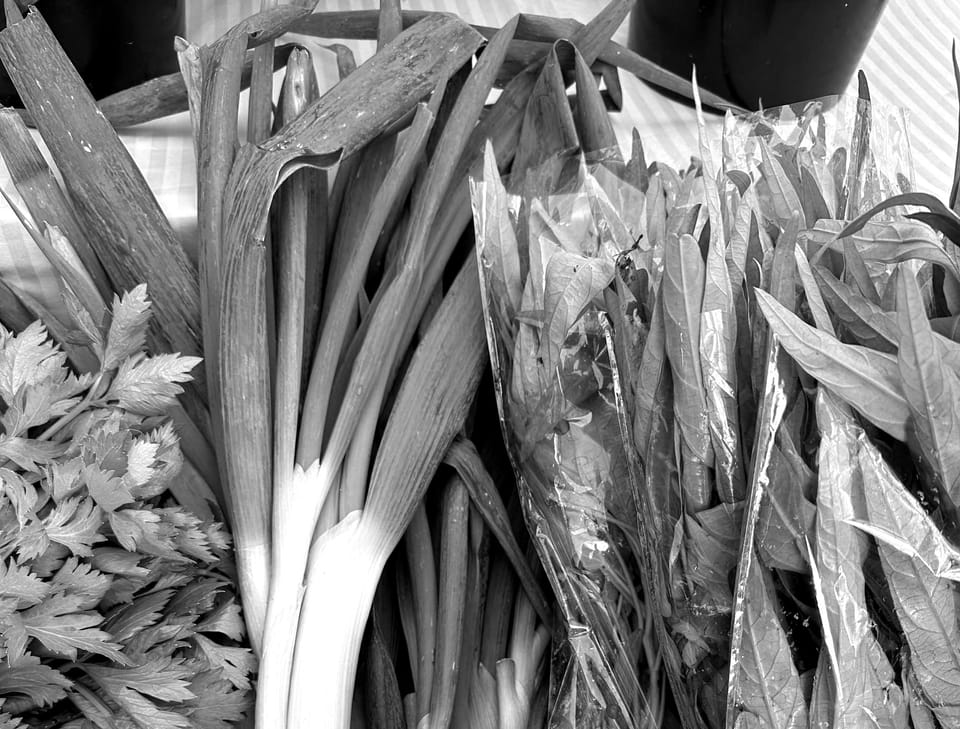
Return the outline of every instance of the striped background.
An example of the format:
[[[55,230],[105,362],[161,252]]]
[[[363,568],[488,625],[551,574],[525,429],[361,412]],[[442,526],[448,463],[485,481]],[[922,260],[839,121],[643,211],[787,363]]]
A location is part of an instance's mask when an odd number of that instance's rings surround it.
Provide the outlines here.
[[[917,188],[941,196],[948,194],[956,150],[958,106],[950,59],[951,42],[960,34],[960,10],[956,0],[891,0],[861,62],[876,100],[906,108],[910,121],[910,140]],[[184,113],[124,132],[122,138],[190,250],[194,247],[196,179],[188,119]],[[696,146],[696,126],[691,108],[665,98],[633,77],[622,76],[625,102],[623,112],[614,116],[618,134],[625,145],[634,126],[641,132],[648,159],[658,159],[674,165],[685,165]],[[588,20],[601,3],[588,0],[432,0],[412,0],[403,6],[412,9],[443,9],[484,24],[501,24],[519,10]],[[43,259],[8,209],[0,208],[0,274],[51,302],[55,287]],[[243,17],[259,9],[261,0],[187,0],[187,37],[195,43],[208,42]],[[377,0],[320,0],[318,10],[375,9]],[[332,55],[313,43],[322,85],[336,81]],[[372,44],[353,44],[359,61],[372,52]],[[0,163],[0,187],[13,194],[6,172]],[[625,24],[614,38],[625,44],[627,31]],[[718,128],[718,118],[708,122]]]

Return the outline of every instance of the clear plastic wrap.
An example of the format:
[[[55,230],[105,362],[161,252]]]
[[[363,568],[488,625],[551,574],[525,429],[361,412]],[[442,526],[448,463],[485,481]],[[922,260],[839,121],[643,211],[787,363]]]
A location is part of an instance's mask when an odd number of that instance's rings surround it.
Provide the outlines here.
[[[721,140],[701,139],[700,155],[683,171],[645,161],[637,139],[629,163],[555,159],[504,186],[491,159],[472,189],[484,303],[503,428],[523,495],[526,517],[567,622],[567,651],[554,665],[552,728],[659,726],[664,707],[688,729],[868,726],[907,729],[910,715],[953,718],[960,691],[945,691],[908,653],[939,655],[903,625],[909,590],[939,589],[931,614],[945,613],[956,589],[940,579],[909,585],[897,571],[917,569],[938,557],[904,553],[904,535],[933,526],[901,522],[875,505],[898,503],[901,519],[916,519],[923,503],[950,539],[959,534],[955,497],[918,503],[906,489],[924,483],[927,495],[938,493],[916,435],[905,434],[895,397],[862,395],[896,368],[894,321],[922,337],[921,307],[907,326],[903,283],[894,274],[898,261],[911,260],[898,277],[917,275],[929,313],[953,314],[950,271],[960,281],[960,255],[924,223],[947,214],[934,207],[926,219],[904,217],[925,199],[913,196],[870,210],[892,196],[913,192],[905,113],[842,97],[725,120]],[[836,234],[868,210],[872,215],[842,239]],[[909,384],[915,365],[901,363],[897,377]],[[668,675],[674,701],[659,700]],[[957,632],[954,618],[944,642]]]
[[[484,176],[471,182],[483,298],[497,394],[505,438],[517,476],[528,525],[562,611],[567,633],[553,662],[549,727],[568,729],[608,728],[629,729],[656,725],[660,692],[651,609],[640,586],[644,547],[640,537],[633,471],[624,448],[626,425],[611,325],[604,297],[615,276],[616,257],[636,240],[617,212],[633,195],[608,170],[573,159],[554,159],[523,178],[520,193],[509,195],[489,157]],[[604,184],[618,196],[616,206],[604,191]]]

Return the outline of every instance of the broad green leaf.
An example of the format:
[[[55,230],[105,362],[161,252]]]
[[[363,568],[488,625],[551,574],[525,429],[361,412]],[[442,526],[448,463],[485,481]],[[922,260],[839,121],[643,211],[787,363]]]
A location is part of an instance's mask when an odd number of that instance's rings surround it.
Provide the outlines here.
[[[648,331],[640,361],[635,390],[634,439],[638,453],[643,454],[653,426],[654,410],[658,386],[668,366],[666,348],[662,290],[662,283],[654,302]]]
[[[950,581],[938,577],[920,560],[904,554],[882,541],[877,544],[896,612],[909,648],[910,664],[937,717],[944,726],[956,726],[960,718],[960,632],[958,628],[954,586]],[[917,519],[923,515],[919,505],[909,506],[910,496],[875,447],[862,437],[859,458],[863,475],[868,517],[871,524],[911,540],[923,540],[923,534],[916,531]]]
[[[742,664],[747,646],[745,638],[748,617],[746,606],[751,576],[756,562],[754,547],[755,543],[755,528],[763,495],[770,485],[770,464],[776,435],[782,423],[787,401],[785,386],[779,371],[780,348],[775,337],[769,337],[765,346],[762,385],[754,448],[751,465],[747,497],[734,592],[734,607],[730,629],[730,654],[727,685],[726,726],[733,726],[740,705]]]
[[[958,375],[945,366],[927,317],[922,296],[913,273],[902,269],[898,282],[898,304],[897,319],[901,334],[898,361],[904,390],[911,414],[911,422],[922,457],[938,476],[944,489],[955,503],[960,502],[960,386]]]
[[[739,290],[745,277],[748,247],[752,229],[757,225],[756,218],[750,205],[742,199],[738,206],[727,246],[726,257],[731,287],[735,290]]]
[[[743,507],[742,503],[736,505],[722,504],[694,515],[690,514],[685,515],[684,540],[686,567],[685,576],[695,585],[703,590],[703,595],[696,598],[698,607],[707,607],[717,612],[726,613],[730,611],[733,599],[730,584],[731,574],[736,566]]]
[[[864,297],[852,287],[836,278],[828,269],[822,266],[815,266],[812,271],[818,283],[826,304],[851,336],[860,344],[882,352],[895,353],[898,345],[899,337],[899,330],[890,314]]]
[[[880,304],[880,297],[865,261],[855,243],[850,238],[844,238],[841,243],[843,257],[845,278],[853,281],[862,294],[874,303]]]
[[[909,413],[895,361],[891,356],[855,345],[846,345],[831,336],[811,327],[786,309],[765,292],[757,290],[756,294],[759,305],[768,323],[783,347],[806,372],[827,386],[876,425],[901,441],[906,441],[906,429]]]
[[[815,281],[809,262],[800,247],[796,247],[794,251],[798,277],[802,285],[807,302],[809,308],[815,324],[819,329],[835,336],[836,334],[820,291]]]
[[[769,488],[765,491],[760,509],[756,532],[758,551],[770,567],[804,573],[809,571],[806,552],[804,547],[805,539],[812,539],[817,512],[815,506],[805,497],[806,480],[815,481],[812,473],[800,471],[805,467],[801,459],[798,464],[775,445],[771,456]]]
[[[821,610],[829,621],[840,672],[834,679],[837,683],[835,710],[833,727],[855,729],[869,725],[872,718],[882,727],[896,727],[893,715],[894,703],[887,700],[893,681],[893,671],[875,638],[867,607],[863,566],[869,547],[868,538],[846,521],[852,518],[862,518],[867,514],[858,455],[858,437],[862,431],[855,423],[847,406],[822,387],[817,394],[817,422],[821,435],[817,500],[816,552],[818,569],[823,585]]]
[[[833,183],[833,187],[835,194],[835,198],[831,201],[832,207],[836,212],[834,217],[843,218],[845,211],[840,211],[840,204],[843,199],[842,194],[847,165],[847,151],[845,147],[838,147],[832,155],[828,165],[828,169],[829,175]]]
[[[712,154],[706,139],[705,123],[694,78],[694,99],[696,103],[702,168],[701,176],[710,226],[709,245],[706,260],[698,347],[707,407],[708,425],[716,460],[715,467],[717,487],[721,500],[729,504],[740,501],[745,497],[746,480],[741,450],[737,400],[737,378],[734,349],[736,344],[736,319],[732,286],[726,261],[726,244],[723,238],[722,213]]]
[[[626,165],[626,175],[625,179],[631,184],[645,194],[649,183],[649,175],[642,140],[637,129],[633,128],[632,135],[631,156]]]
[[[615,273],[614,261],[605,257],[586,257],[561,250],[552,256],[546,265],[544,296],[544,321],[540,339],[539,356],[547,373],[552,373],[559,362],[560,351],[571,327],[584,310],[611,282]]]
[[[496,302],[500,302],[505,315],[515,314],[519,309],[523,290],[518,245],[511,217],[508,208],[506,191],[501,180],[495,157],[489,142],[484,153],[483,181],[473,183],[478,190],[471,196],[475,208],[474,219],[482,223],[476,232],[481,263],[489,278]],[[508,316],[503,322],[512,322],[512,316]]]
[[[960,343],[960,315],[954,315],[954,316],[930,320],[931,327],[939,334],[955,342]]]
[[[818,219],[831,218],[831,214],[814,174],[808,170],[805,166],[801,166],[800,170],[801,182],[800,195],[807,226],[813,226]]]
[[[761,140],[760,144],[761,154],[761,163],[760,167],[763,179],[769,187],[773,208],[779,221],[789,221],[794,213],[803,209],[800,199],[794,186],[780,162],[770,149],[767,143]]]
[[[700,318],[705,276],[704,265],[696,241],[689,235],[679,239],[671,238],[666,244],[663,287],[666,345],[675,387],[675,413],[684,450],[681,475],[685,495],[695,512],[708,505],[712,496],[711,484],[706,479],[706,467],[713,463],[713,454],[699,351],[700,333]]]
[[[810,729],[833,729],[833,719],[835,699],[835,693],[833,675],[826,649],[820,648],[818,662],[815,672],[809,707],[809,723]]]
[[[893,207],[910,205],[924,207],[929,210],[933,217],[926,217],[922,214],[907,215],[907,217],[917,219],[929,224],[934,227],[956,243],[960,240],[960,217],[948,208],[935,196],[927,193],[910,192],[892,196],[877,205],[846,225],[836,237],[841,238],[857,232],[871,219],[879,213]]]
[[[922,689],[912,671],[904,671],[903,683],[909,698],[909,713],[914,729],[936,729],[936,720],[922,693]]]
[[[646,194],[646,230],[650,245],[662,247],[665,241],[666,222],[667,218],[666,201],[661,174],[656,174],[649,177],[649,183]]]
[[[939,240],[936,232],[926,225],[904,220],[882,223],[867,223],[859,230],[846,236],[840,237],[844,227],[842,221],[828,220],[819,220],[813,228],[805,232],[804,236],[809,243],[817,248],[817,258],[829,249],[838,249],[844,241],[851,240],[859,253],[865,261],[890,265],[908,260],[928,261],[944,267],[955,279],[960,277],[960,263],[951,243],[948,248]]]
[[[844,325],[849,333],[858,343],[878,351],[895,354],[900,344],[900,327],[895,313],[887,311],[867,300],[850,286],[838,280],[825,267],[817,266],[813,271],[826,302],[833,313]],[[948,323],[931,320],[930,325],[934,332],[934,342],[941,362],[956,373],[960,373],[960,343],[951,338],[952,331]],[[888,285],[896,285],[896,279],[900,278],[899,269]]]
[[[805,729],[807,725],[807,709],[798,673],[794,664],[788,639],[779,618],[771,581],[755,560],[747,585],[747,595],[744,604],[744,631],[742,659],[740,663],[739,700],[742,712],[754,716],[757,720],[737,720],[737,725],[763,727],[767,729]]]

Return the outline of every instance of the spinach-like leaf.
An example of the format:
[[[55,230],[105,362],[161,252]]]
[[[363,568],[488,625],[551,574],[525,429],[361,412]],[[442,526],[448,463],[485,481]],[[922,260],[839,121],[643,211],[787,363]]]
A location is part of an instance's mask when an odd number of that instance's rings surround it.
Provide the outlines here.
[[[663,296],[665,320],[666,347],[673,375],[675,391],[675,413],[681,438],[683,459],[681,477],[684,494],[694,512],[701,510],[709,505],[712,495],[712,487],[708,478],[707,468],[713,461],[712,447],[698,346],[700,339],[700,318],[705,276],[704,265],[696,241],[690,236],[668,239],[664,255]]]
[[[663,307],[662,283],[654,302],[648,331],[640,361],[635,392],[634,439],[638,454],[643,454],[652,430],[657,390],[667,364]]]
[[[909,714],[914,729],[938,729],[933,713],[926,702],[921,688],[912,672],[904,670],[903,684],[909,698]]]
[[[858,289],[867,299],[876,304],[880,304],[880,297],[865,261],[855,243],[850,238],[844,238],[842,242],[843,259],[845,268],[845,276],[855,282]]]
[[[805,574],[809,571],[804,545],[805,538],[812,538],[816,516],[816,508],[804,495],[809,486],[806,481],[815,479],[802,462],[798,462],[788,457],[779,446],[774,446],[770,467],[770,484],[763,497],[756,529],[758,551],[768,566]]]
[[[742,198],[736,210],[726,250],[726,258],[729,276],[732,289],[739,290],[745,277],[748,247],[751,234],[751,228],[756,226],[756,219],[751,206]]]
[[[906,424],[909,417],[909,411],[894,358],[888,355],[855,345],[844,344],[835,338],[808,325],[765,292],[757,290],[756,294],[759,306],[772,330],[784,348],[804,370],[817,379],[858,410],[873,423],[899,440],[906,441]]]
[[[743,508],[743,503],[735,505],[722,504],[696,514],[686,514],[685,519],[686,578],[702,590],[702,595],[698,601],[698,609],[708,608],[718,613],[729,613],[733,600],[730,584],[730,574],[736,567]]]
[[[777,157],[772,153],[767,143],[760,140],[761,160],[760,166],[762,178],[769,188],[771,201],[777,219],[781,221],[789,220],[795,212],[803,210],[800,199],[795,188]]]
[[[960,378],[944,365],[926,314],[921,292],[913,273],[902,269],[898,282],[898,304],[897,319],[901,333],[898,361],[905,394],[912,417],[911,421],[921,456],[938,476],[945,490],[955,503],[960,503],[960,413],[957,408],[960,401]]]
[[[482,183],[473,183],[477,189],[473,196],[474,206],[479,208],[475,213],[475,218],[496,229],[477,230],[477,239],[481,246],[480,255],[488,274],[494,297],[502,311],[503,323],[511,322],[520,305],[523,287],[520,265],[519,249],[511,217],[508,210],[506,191],[501,180],[492,146],[488,143],[484,153],[484,166]]]
[[[648,187],[646,193],[646,230],[650,245],[657,246],[664,246],[667,216],[666,199],[661,174],[656,174],[648,177]]]
[[[820,610],[828,620],[840,671],[833,679],[836,683],[833,727],[854,729],[871,725],[871,720],[884,727],[896,727],[892,711],[897,707],[887,696],[897,688],[893,684],[893,672],[871,629],[871,619],[867,609],[863,565],[869,549],[868,537],[849,524],[847,520],[866,517],[866,507],[858,456],[858,435],[862,432],[853,419],[848,407],[826,389],[820,388],[816,402],[817,422],[821,434],[817,499],[816,552],[818,569],[823,584],[831,587],[820,592],[824,600]]]
[[[559,251],[550,258],[546,267],[544,297],[544,323],[541,332],[539,355],[547,373],[552,373],[559,361],[560,351],[571,327],[587,305],[609,285],[614,275],[614,262],[607,257],[587,257],[566,251]]]
[[[904,220],[882,223],[866,223],[862,229],[848,235],[841,235],[844,228],[842,221],[819,220],[813,228],[804,233],[804,238],[818,248],[816,258],[850,239],[864,260],[890,265],[908,260],[928,261],[944,267],[955,279],[960,277],[960,262],[952,244],[943,245],[931,227]]]
[[[833,202],[833,206],[836,213],[835,217],[840,218],[844,218],[845,210],[841,210],[841,202],[845,208],[846,199],[843,194],[844,180],[846,175],[847,161],[847,151],[845,147],[838,147],[831,156],[828,166],[829,174],[832,181],[835,194],[835,198]]]
[[[960,315],[956,315],[949,317],[944,317],[930,320],[931,326],[935,332],[955,342],[960,343]]]
[[[800,169],[801,187],[799,192],[807,226],[812,226],[820,219],[830,218],[831,214],[814,174],[803,165]]]
[[[768,729],[805,729],[807,725],[807,709],[798,673],[794,664],[787,636],[780,622],[771,580],[755,559],[747,584],[747,594],[744,603],[744,625],[743,652],[739,667],[739,704],[742,712],[756,718],[738,719],[735,726],[753,726]]]
[[[958,627],[955,589],[951,582],[938,576],[921,560],[903,553],[879,539],[878,548],[894,605],[910,650],[909,656],[910,664],[924,693],[930,700],[931,708],[943,726],[956,726],[960,719],[960,631]],[[916,525],[925,515],[884,460],[878,450],[866,438],[860,438],[859,458],[863,477],[869,523],[912,542],[924,536],[916,531]]]
[[[912,192],[891,196],[846,225],[836,238],[842,238],[855,233],[862,229],[867,222],[879,213],[892,207],[909,205],[926,207],[932,215],[914,214],[906,217],[920,220],[931,225],[956,243],[960,240],[960,216],[945,206],[936,196],[926,193]]]
[[[712,222],[706,259],[704,288],[698,345],[706,397],[708,423],[716,462],[716,483],[721,500],[728,503],[742,500],[745,494],[746,482],[740,443],[735,352],[737,334],[733,292],[726,260],[726,248],[723,238],[722,213],[711,152],[705,138],[705,123],[699,104],[699,94],[694,94],[697,105],[700,151],[703,159],[701,176],[708,214]]]
[[[761,396],[752,456],[747,501],[744,512],[744,526],[742,532],[734,593],[734,606],[730,634],[730,655],[727,688],[726,726],[732,726],[735,722],[741,694],[741,664],[744,660],[746,623],[746,604],[748,593],[748,584],[755,561],[755,529],[763,496],[770,483],[770,464],[776,435],[782,422],[787,402],[784,382],[781,377],[778,362],[781,353],[776,337],[769,337],[765,347]]]
[[[825,267],[819,266],[812,269],[823,296],[830,309],[852,337],[860,344],[882,352],[895,354],[900,344],[900,328],[896,314],[868,301],[849,285],[836,279]],[[960,320],[930,320],[937,356],[945,367],[960,375],[960,342],[953,337],[960,337]],[[900,274],[897,268],[888,284],[896,288]]]
[[[813,272],[825,301],[834,315],[856,342],[866,347],[891,354],[896,352],[899,339],[899,332],[893,317],[887,312],[861,295],[852,287],[836,278],[825,266],[814,266]]]

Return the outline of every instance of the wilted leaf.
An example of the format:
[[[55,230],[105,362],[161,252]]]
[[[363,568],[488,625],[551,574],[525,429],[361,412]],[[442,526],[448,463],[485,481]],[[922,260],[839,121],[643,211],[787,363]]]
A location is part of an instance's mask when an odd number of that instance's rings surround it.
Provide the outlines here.
[[[804,370],[824,384],[863,414],[872,422],[901,441],[906,441],[906,426],[909,414],[895,362],[891,356],[855,345],[845,345],[835,338],[808,325],[781,305],[768,294],[758,289],[756,293],[759,305],[768,323],[783,347]]]

